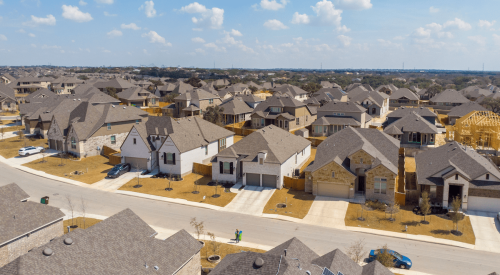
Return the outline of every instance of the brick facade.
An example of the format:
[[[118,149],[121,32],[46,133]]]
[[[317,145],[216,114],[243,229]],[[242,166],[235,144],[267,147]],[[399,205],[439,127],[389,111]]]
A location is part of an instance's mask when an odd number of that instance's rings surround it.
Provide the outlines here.
[[[493,190],[483,189],[471,188],[470,187],[468,196],[482,197],[491,198],[500,198],[500,190]]]
[[[201,256],[199,251],[198,253],[194,255],[192,259],[178,271],[175,275],[201,275]]]
[[[388,203],[393,203],[395,194],[395,184],[397,175],[383,166],[380,165],[375,168],[371,170],[366,172],[366,199],[377,200]],[[374,182],[376,177],[381,177],[387,179],[386,190],[386,194],[375,193]]]
[[[353,189],[356,176],[351,173],[335,162],[332,161],[326,165],[319,169],[311,173],[309,171],[306,175],[306,190],[311,190],[312,194],[317,194],[317,190],[318,182],[323,182],[321,183],[329,182],[333,184],[344,185],[348,185]],[[313,179],[309,180],[308,174],[312,174],[312,178]],[[332,178],[332,172],[335,172],[335,178]]]

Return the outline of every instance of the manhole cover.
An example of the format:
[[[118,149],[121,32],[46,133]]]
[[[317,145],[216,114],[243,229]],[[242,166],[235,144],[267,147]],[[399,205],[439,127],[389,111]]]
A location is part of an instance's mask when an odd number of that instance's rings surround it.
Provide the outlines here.
[[[279,203],[278,205],[277,203],[277,208],[282,209],[282,208],[286,208],[288,206],[284,203]]]

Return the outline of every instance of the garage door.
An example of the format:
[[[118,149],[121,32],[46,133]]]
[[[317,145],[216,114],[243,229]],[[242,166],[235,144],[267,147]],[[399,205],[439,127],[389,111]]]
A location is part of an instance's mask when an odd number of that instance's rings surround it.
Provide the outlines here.
[[[140,169],[147,169],[147,159],[141,158],[125,157],[125,163],[129,163],[130,164],[132,169],[137,169],[137,167]]]
[[[322,196],[334,197],[339,198],[343,198],[348,199],[349,195],[349,186],[345,185],[341,185],[329,183],[318,183],[318,190],[317,195]]]
[[[54,140],[50,140],[49,143],[49,148],[52,149],[56,150],[56,141]]]
[[[267,175],[263,174],[262,177],[262,186],[264,187],[277,188],[276,177],[276,175]]]
[[[470,210],[478,211],[493,212],[500,212],[500,199],[498,198],[494,198],[480,197],[470,196],[468,199],[467,209]]]
[[[253,186],[260,186],[260,174],[258,174],[246,173],[246,185]]]

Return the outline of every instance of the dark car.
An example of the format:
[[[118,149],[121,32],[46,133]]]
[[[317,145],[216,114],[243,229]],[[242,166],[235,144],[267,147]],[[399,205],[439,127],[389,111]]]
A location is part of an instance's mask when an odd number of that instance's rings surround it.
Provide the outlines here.
[[[412,261],[407,257],[400,254],[395,251],[391,250],[388,250],[388,252],[393,258],[394,266],[403,269],[410,269],[412,266]],[[376,260],[377,256],[381,253],[384,253],[385,249],[379,249],[375,250],[371,250],[369,256],[369,261],[371,261]]]
[[[121,175],[131,170],[131,168],[130,164],[117,164],[107,173],[107,177],[110,178],[117,178]]]

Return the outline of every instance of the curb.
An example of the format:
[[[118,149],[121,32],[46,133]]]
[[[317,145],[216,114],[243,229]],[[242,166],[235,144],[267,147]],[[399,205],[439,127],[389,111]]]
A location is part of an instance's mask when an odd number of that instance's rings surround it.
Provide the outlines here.
[[[196,203],[192,202],[193,204],[184,203],[177,201],[170,201],[172,198],[143,194],[148,196],[146,196],[140,195],[144,193],[142,193],[130,191],[124,191],[118,190],[114,192],[112,192],[112,193],[134,197],[152,200],[156,201],[160,201],[164,202],[177,204],[181,205],[190,206],[207,209],[212,210],[219,211],[224,208],[223,207],[207,204]],[[149,196],[155,196],[153,197],[147,197]],[[182,199],[176,199],[179,200],[184,200]]]

